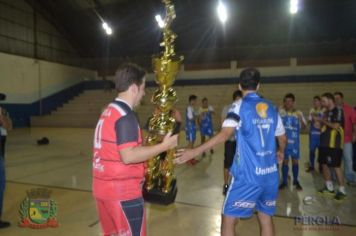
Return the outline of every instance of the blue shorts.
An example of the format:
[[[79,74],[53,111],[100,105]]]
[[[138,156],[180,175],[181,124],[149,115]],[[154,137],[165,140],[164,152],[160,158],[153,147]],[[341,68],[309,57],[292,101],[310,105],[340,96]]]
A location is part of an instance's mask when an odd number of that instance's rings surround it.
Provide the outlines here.
[[[309,148],[310,150],[314,150],[318,148],[320,144],[320,134],[310,134],[309,137]]]
[[[300,155],[299,148],[286,148],[285,151],[285,157],[283,158],[288,159],[289,159],[290,156],[293,160],[298,160],[300,159]]]
[[[186,140],[190,142],[194,142],[196,139],[196,129],[194,128],[195,129],[191,128],[186,128]]]
[[[255,209],[259,212],[272,216],[275,214],[276,208],[276,203],[278,195],[278,183],[271,185],[255,185],[247,183],[243,181],[234,181],[233,177],[223,206],[223,215],[224,215],[236,218],[247,218],[251,217]]]

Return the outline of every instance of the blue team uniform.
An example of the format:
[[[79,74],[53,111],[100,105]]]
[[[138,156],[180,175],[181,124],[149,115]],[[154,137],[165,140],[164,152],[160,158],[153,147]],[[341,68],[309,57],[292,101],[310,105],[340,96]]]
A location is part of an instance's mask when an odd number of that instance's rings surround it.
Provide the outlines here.
[[[281,109],[279,113],[281,117],[285,128],[287,139],[287,144],[285,150],[285,158],[289,158],[290,157],[293,159],[299,160],[300,156],[300,132],[301,126],[300,121],[298,117],[298,114],[302,116],[301,112],[296,110],[291,112],[288,112],[283,109]]]
[[[314,151],[319,147],[320,143],[320,129],[318,129],[314,127],[311,126],[310,128],[309,137],[309,149]]]
[[[212,111],[213,110],[209,109],[211,107],[204,109],[201,109],[200,126],[200,131],[202,136],[206,136],[211,137],[213,136],[213,130],[212,115]]]
[[[191,120],[188,115],[189,110],[190,108],[192,112],[193,110],[193,109],[190,105],[188,108],[187,106],[186,113],[185,129],[186,135],[186,140],[190,142],[194,142],[196,138],[196,115],[193,111],[192,113],[193,117]]]
[[[311,116],[317,116],[318,118],[322,118],[323,116],[323,112],[324,111],[320,110],[311,109],[309,118],[312,122],[310,128],[309,135],[310,141],[309,146],[310,150],[314,150],[319,147],[320,141],[320,127],[316,127],[315,125],[315,122],[312,121],[312,118]]]
[[[312,116],[316,116],[320,118],[324,117],[323,116],[323,110],[319,109],[319,111],[313,108],[310,110],[309,119],[311,122],[309,133],[309,157],[310,167],[314,169],[315,152],[318,147],[319,149],[320,141],[320,135],[321,131],[320,128],[320,124],[317,126],[314,121],[313,122]]]
[[[233,164],[230,170],[232,176],[232,180],[223,207],[223,214],[237,218],[245,218],[250,217],[253,213],[254,208],[268,215],[272,215],[275,213],[279,178],[276,153],[276,141],[275,136],[283,135],[285,131],[278,113],[273,104],[254,93],[250,93],[240,100],[234,103],[228,113],[226,119],[223,124],[223,127],[236,127],[235,135],[237,142],[237,147],[234,159]]]

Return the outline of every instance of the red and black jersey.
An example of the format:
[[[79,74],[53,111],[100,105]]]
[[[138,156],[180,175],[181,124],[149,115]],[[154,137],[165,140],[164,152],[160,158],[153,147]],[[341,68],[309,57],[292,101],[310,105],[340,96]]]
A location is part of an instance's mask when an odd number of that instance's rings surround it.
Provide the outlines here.
[[[116,100],[110,103],[101,115],[96,127],[94,138],[93,161],[93,193],[95,197],[103,199],[114,200],[123,200],[136,198],[141,196],[141,186],[144,176],[144,163],[130,164],[123,164],[119,151],[125,148],[138,146],[142,144],[141,131],[136,116],[128,104],[121,100]]]

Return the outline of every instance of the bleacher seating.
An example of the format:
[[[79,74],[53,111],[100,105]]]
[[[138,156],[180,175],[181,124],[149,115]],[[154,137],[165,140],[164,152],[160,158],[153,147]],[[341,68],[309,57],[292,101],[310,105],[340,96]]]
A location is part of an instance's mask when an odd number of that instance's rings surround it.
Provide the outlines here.
[[[116,91],[91,90],[87,90],[50,114],[45,116],[31,118],[31,126],[38,127],[94,127],[101,111],[116,95]],[[304,112],[306,117],[312,104],[312,97],[317,94],[321,94],[327,91],[333,92],[338,91],[342,91],[345,96],[345,100],[352,105],[356,105],[356,96],[354,96],[356,89],[356,82],[329,82],[325,83],[307,83],[261,84],[260,94],[274,102],[277,106],[281,106],[283,97],[286,93],[291,92],[296,95],[296,107]],[[188,104],[188,98],[190,94],[197,94],[200,103],[202,98],[207,97],[211,105],[215,108],[216,114],[214,118],[214,127],[217,131],[220,126],[220,115],[223,107],[227,104],[231,103],[233,90],[237,89],[237,85],[203,85],[199,86],[175,86],[179,99],[176,105],[177,109],[181,112],[183,117],[185,117],[185,109]],[[141,126],[144,125],[154,109],[154,105],[150,102],[152,94],[157,87],[148,87],[146,90],[146,95],[142,101],[142,105],[138,106],[135,110],[139,118]]]

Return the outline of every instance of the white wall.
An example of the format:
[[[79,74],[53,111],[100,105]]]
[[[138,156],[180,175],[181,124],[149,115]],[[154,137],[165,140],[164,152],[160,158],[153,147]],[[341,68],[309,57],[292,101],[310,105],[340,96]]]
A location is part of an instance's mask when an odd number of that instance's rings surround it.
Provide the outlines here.
[[[78,83],[85,79],[95,79],[96,75],[95,71],[86,69],[78,68],[61,64],[44,61],[2,53],[0,53],[0,93],[4,93],[7,95],[7,99],[2,103],[20,103],[25,104],[32,103],[48,96]]]

